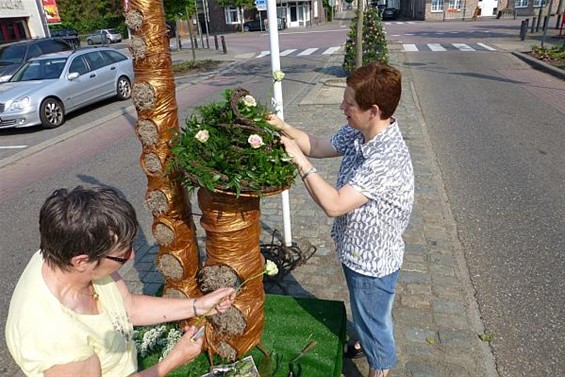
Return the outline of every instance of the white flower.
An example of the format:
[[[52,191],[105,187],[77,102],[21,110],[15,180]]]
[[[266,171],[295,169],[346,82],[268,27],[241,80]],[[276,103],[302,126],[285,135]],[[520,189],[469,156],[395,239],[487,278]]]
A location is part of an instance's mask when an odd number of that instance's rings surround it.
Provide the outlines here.
[[[279,82],[285,77],[285,73],[284,72],[280,70],[277,70],[273,72],[273,77],[274,81]]]
[[[270,260],[266,260],[265,269],[265,274],[269,276],[274,276],[278,274],[278,268],[276,264]]]
[[[245,95],[241,100],[244,104],[245,106],[250,107],[256,107],[257,105],[257,103],[254,97],[250,95]]]
[[[209,138],[209,131],[205,130],[201,130],[196,133],[195,138],[202,143],[206,143]]]
[[[255,134],[249,135],[248,142],[253,149],[255,149],[259,148],[264,145],[264,143],[262,139],[259,135]]]

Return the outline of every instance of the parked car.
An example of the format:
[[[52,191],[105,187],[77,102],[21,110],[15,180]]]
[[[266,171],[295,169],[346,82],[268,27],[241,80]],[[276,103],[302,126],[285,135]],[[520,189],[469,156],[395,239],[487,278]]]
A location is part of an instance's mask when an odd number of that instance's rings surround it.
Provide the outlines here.
[[[80,46],[80,37],[78,32],[72,29],[57,29],[59,30],[55,30],[51,31],[51,37],[58,37],[63,39],[74,46],[75,48],[79,48]]]
[[[384,8],[386,9],[382,10],[382,19],[385,20],[395,20],[399,17],[400,11],[399,9],[393,8]]]
[[[73,46],[60,38],[39,38],[41,39],[26,40],[0,45],[0,83],[8,81],[15,72],[27,61],[32,58],[43,54],[64,51],[73,50]]]
[[[121,101],[131,97],[131,86],[134,79],[133,65],[131,58],[115,49],[106,47],[88,48],[45,55],[30,60],[21,67],[8,82],[0,85],[0,128],[12,128],[33,126],[41,124],[45,128],[53,128],[61,126],[65,121],[65,117],[70,112],[107,98],[116,97]]]
[[[255,19],[257,20],[253,20],[245,22],[243,27],[244,31],[248,32],[249,31],[266,31],[268,27],[268,23],[267,19]],[[277,17],[278,25],[278,30],[281,30],[286,29],[286,22],[285,18]]]
[[[100,29],[91,34],[86,37],[86,41],[88,45],[98,44],[115,43],[122,41],[122,35],[115,29]]]

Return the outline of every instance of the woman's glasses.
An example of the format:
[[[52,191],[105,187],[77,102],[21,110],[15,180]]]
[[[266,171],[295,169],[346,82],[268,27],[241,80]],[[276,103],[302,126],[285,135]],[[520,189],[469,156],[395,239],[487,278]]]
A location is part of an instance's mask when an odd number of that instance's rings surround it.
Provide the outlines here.
[[[124,257],[109,256],[105,256],[105,258],[115,261],[119,263],[124,264],[129,260],[133,251],[133,247],[132,245],[129,249],[129,250]]]

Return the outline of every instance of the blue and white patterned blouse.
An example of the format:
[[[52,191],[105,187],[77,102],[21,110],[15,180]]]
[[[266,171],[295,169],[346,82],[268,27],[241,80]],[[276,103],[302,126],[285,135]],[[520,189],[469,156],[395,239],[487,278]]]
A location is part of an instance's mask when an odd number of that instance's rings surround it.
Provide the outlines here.
[[[414,200],[414,175],[410,155],[396,121],[371,140],[365,144],[362,133],[346,124],[330,139],[337,152],[343,156],[337,182],[337,190],[348,184],[369,199],[365,204],[335,219],[331,234],[336,244],[337,258],[346,266],[352,270],[367,276],[383,277],[401,268],[404,251],[404,242],[401,236],[408,224]]]

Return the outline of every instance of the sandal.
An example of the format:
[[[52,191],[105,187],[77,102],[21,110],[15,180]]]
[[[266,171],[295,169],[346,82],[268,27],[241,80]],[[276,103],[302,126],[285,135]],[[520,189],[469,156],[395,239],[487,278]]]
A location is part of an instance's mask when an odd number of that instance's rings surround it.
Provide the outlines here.
[[[348,359],[354,359],[364,357],[366,356],[364,351],[360,342],[356,340],[349,340],[346,344],[344,351],[344,357]]]

